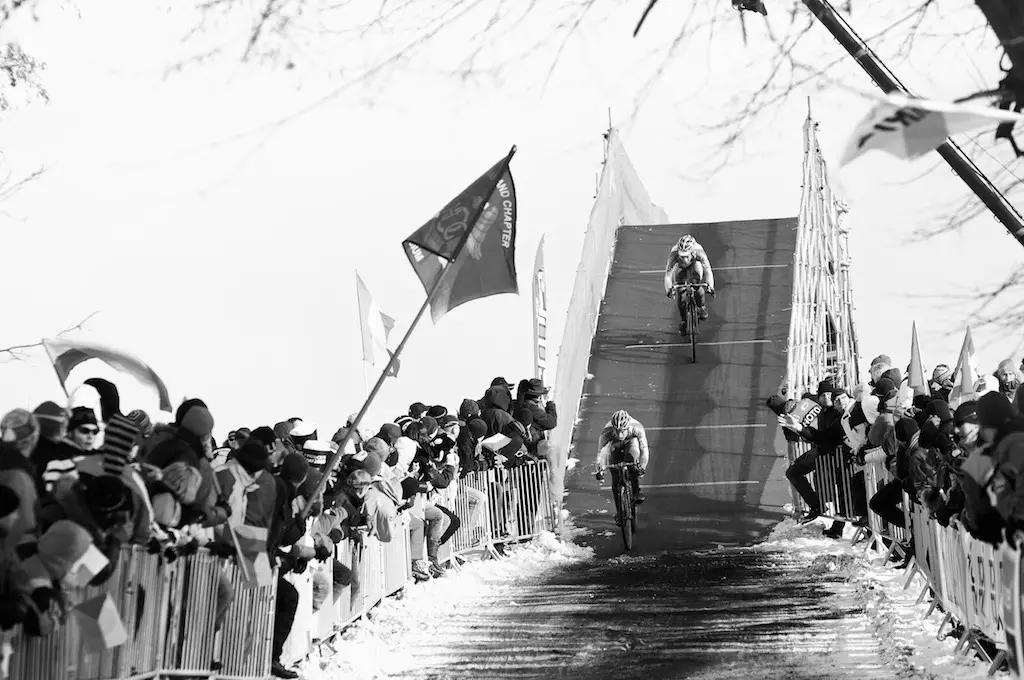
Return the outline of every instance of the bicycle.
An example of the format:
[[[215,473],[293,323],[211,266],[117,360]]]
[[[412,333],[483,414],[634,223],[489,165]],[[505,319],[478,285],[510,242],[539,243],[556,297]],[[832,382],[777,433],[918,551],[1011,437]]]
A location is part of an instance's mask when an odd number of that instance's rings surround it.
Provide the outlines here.
[[[621,471],[617,476],[617,483],[613,485],[613,492],[618,502],[620,525],[625,548],[628,552],[633,546],[633,535],[637,532],[636,519],[636,507],[631,476],[624,471],[631,468],[635,474],[638,467],[637,462],[624,462],[606,466],[611,470],[616,469]]]
[[[699,332],[699,319],[694,292],[697,287],[704,288],[707,292],[708,285],[704,283],[685,282],[680,284],[675,284],[671,290],[677,295],[681,293],[686,297],[682,302],[682,321],[690,337],[691,343],[692,362],[696,363],[696,356],[697,336]]]

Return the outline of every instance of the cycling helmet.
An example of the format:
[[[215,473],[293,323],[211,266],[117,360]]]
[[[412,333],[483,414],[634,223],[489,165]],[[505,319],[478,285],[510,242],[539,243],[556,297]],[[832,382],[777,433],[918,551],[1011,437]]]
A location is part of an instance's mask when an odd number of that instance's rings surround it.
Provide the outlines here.
[[[677,244],[678,251],[681,253],[690,252],[695,248],[696,242],[692,235],[687,234],[680,238]]]
[[[631,418],[627,411],[623,410],[619,410],[614,413],[611,420],[612,428],[618,430],[622,430],[627,429],[631,421]]]

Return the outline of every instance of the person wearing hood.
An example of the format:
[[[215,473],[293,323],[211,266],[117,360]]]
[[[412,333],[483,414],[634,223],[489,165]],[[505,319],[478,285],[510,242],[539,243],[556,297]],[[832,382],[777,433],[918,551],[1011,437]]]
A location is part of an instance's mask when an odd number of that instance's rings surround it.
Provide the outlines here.
[[[515,386],[503,377],[498,376],[494,378],[482,398],[477,402],[481,412],[485,410],[490,406],[498,404],[506,404],[503,408],[511,418],[514,403],[511,390]],[[495,401],[493,389],[501,393],[506,397],[499,401]]]
[[[175,420],[168,430],[155,430],[154,435],[148,442],[149,447],[141,453],[140,458],[143,462],[161,469],[175,462],[181,461],[198,469],[200,459],[207,458],[212,451],[212,434],[214,426],[214,419],[203,401],[198,399],[190,399],[183,402],[177,410]]]
[[[480,403],[481,410],[480,417],[488,427],[487,438],[500,433],[512,422],[513,418],[510,412],[512,401],[508,387],[500,386],[490,386]]]
[[[960,521],[973,537],[990,544],[998,546],[1002,542],[1004,522],[992,504],[986,489],[987,481],[991,479],[995,469],[991,455],[991,451],[980,439],[980,428],[976,402],[964,402],[957,409],[955,413],[957,445],[964,451],[964,462],[955,472],[964,495],[964,509],[960,516]]]
[[[945,364],[940,364],[935,367],[932,374],[932,378],[929,382],[929,387],[932,398],[937,400],[948,401],[950,393],[954,385],[952,379],[953,373],[949,366]]]

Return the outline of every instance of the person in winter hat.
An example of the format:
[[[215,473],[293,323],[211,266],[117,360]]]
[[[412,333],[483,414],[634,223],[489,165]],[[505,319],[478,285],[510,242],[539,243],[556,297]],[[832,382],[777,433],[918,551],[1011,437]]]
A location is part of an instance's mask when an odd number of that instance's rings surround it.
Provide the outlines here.
[[[480,406],[476,400],[468,399],[464,399],[461,404],[459,409],[458,416],[460,423],[464,424],[479,416],[481,411]]]
[[[511,390],[515,386],[503,377],[500,376],[493,379],[490,386],[485,392],[484,396],[478,401],[478,405],[482,413],[490,406],[494,406],[498,404],[505,404],[504,409],[508,414],[511,417],[514,400],[513,399]],[[505,396],[496,401],[494,390],[496,390]]]
[[[384,441],[389,447],[393,447],[395,442],[402,434],[401,428],[395,423],[384,423],[377,434],[376,437]]]
[[[39,405],[33,412],[40,425],[40,438],[30,458],[36,472],[37,492],[41,495],[47,491],[57,479],[66,474],[76,474],[75,458],[83,452],[67,439],[69,412],[50,400]]]
[[[10,555],[22,541],[31,538],[37,526],[36,510],[38,495],[36,483],[36,471],[29,458],[39,438],[39,424],[33,415],[24,409],[15,409],[0,419],[0,485],[11,490],[18,498],[17,518],[9,521],[10,525],[0,555]]]
[[[214,427],[214,419],[204,402],[194,399],[185,401],[176,413],[175,430],[173,436],[161,440],[145,457],[145,462],[161,469],[177,461],[182,461],[198,469],[200,459],[208,459],[212,451],[212,434]]]
[[[1021,384],[1020,375],[1016,369],[1012,360],[1006,358],[998,366],[993,375],[997,379],[999,386],[999,390],[1008,400],[1012,401],[1015,395],[1017,389]]]
[[[544,386],[541,380],[534,378],[527,381],[519,395],[521,407],[530,410],[532,417],[532,421],[529,427],[530,441],[528,448],[531,454],[546,457],[547,452],[545,444],[548,432],[554,429],[558,425],[557,409],[554,401],[544,401],[544,397],[549,392],[549,388]]]
[[[421,402],[413,402],[408,409],[408,416],[414,420],[418,420],[424,416],[428,412],[428,407]]]
[[[485,394],[480,404],[481,410],[480,417],[488,427],[487,437],[491,437],[502,432],[513,419],[510,412],[512,401],[508,387],[499,385],[490,387]]]
[[[134,409],[127,414],[127,418],[134,423],[139,431],[140,440],[150,437],[153,433],[154,427],[149,416],[144,410],[138,409]]]
[[[940,364],[935,367],[932,374],[932,378],[929,385],[933,399],[948,400],[950,392],[953,386],[952,376],[953,376],[952,370],[947,364]]]

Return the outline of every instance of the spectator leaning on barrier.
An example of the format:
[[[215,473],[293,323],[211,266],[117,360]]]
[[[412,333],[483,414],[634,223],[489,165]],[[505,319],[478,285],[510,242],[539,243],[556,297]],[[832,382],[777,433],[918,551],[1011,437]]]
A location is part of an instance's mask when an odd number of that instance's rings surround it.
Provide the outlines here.
[[[540,379],[534,378],[521,383],[518,396],[521,408],[525,408],[530,411],[532,418],[530,426],[530,443],[527,448],[532,455],[546,458],[547,452],[544,444],[548,432],[554,429],[558,424],[556,403],[552,401],[544,401],[545,395],[549,392],[549,388],[545,387]]]

